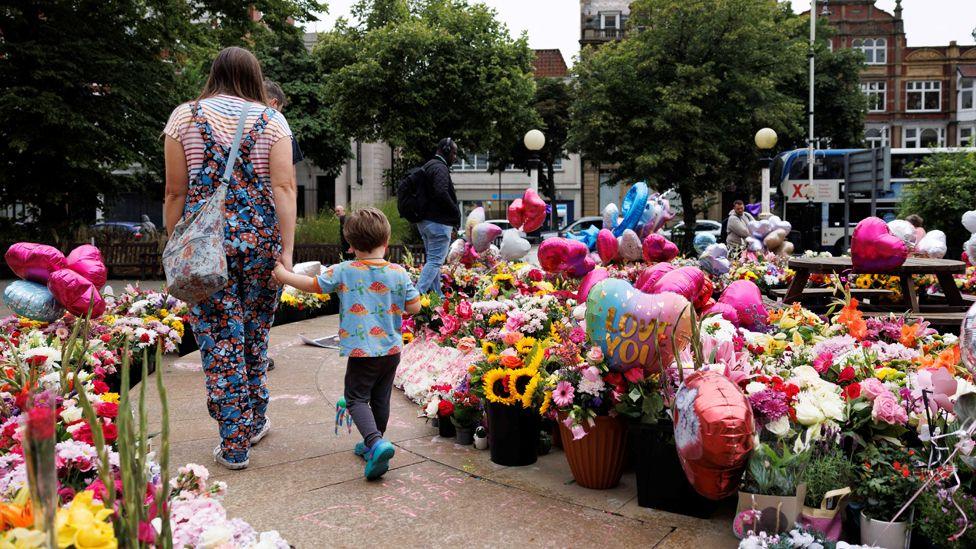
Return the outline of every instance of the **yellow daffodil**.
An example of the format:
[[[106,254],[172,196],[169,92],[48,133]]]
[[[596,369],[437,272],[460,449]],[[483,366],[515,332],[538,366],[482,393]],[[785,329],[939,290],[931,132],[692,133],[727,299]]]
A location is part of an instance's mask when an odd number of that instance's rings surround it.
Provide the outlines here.
[[[103,503],[94,501],[94,491],[86,490],[76,494],[74,498],[67,508],[62,508],[57,511],[56,523],[59,548],[66,548],[72,545],[78,549],[114,549],[118,545],[110,519],[113,514],[112,509],[106,509]]]

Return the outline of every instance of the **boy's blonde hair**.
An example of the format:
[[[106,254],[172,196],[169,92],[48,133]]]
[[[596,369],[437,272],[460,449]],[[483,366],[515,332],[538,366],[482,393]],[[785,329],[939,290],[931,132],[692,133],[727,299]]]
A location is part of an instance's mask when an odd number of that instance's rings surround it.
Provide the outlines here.
[[[343,231],[346,240],[351,247],[362,252],[367,252],[388,244],[391,234],[391,226],[385,214],[376,208],[369,207],[354,211],[345,221]]]

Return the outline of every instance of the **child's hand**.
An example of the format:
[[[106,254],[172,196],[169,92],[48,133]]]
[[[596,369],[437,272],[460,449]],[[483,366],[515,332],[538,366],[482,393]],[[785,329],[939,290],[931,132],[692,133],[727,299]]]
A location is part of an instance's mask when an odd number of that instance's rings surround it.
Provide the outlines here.
[[[277,262],[273,272],[274,280],[280,285],[285,285],[282,279],[282,275],[289,273],[289,272],[281,262]]]

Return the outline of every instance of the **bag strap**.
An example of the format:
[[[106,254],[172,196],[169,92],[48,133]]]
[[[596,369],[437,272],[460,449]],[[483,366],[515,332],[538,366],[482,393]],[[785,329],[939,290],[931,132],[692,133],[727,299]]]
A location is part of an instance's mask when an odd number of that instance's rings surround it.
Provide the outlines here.
[[[221,179],[222,184],[228,184],[232,175],[234,166],[236,162],[239,153],[241,141],[246,120],[250,107],[250,103],[245,103],[242,109],[239,119],[235,135],[227,161],[223,175]]]
[[[844,487],[844,488],[832,490],[825,493],[822,500],[820,508],[824,511],[828,511],[827,510],[828,501],[833,498],[838,497],[840,501],[852,491],[850,487]]]

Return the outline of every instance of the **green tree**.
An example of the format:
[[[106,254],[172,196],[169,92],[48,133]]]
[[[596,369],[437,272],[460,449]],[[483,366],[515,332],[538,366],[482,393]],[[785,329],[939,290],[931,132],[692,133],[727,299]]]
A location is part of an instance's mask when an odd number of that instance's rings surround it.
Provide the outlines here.
[[[395,1],[361,2],[358,8],[358,24],[340,22],[333,31],[324,34],[313,52],[328,77],[325,87],[334,118],[341,132],[362,141],[384,141],[400,151],[400,169],[430,156],[439,137],[452,136],[462,149],[473,152],[506,152],[537,119],[531,105],[535,86],[531,74],[532,53],[524,36],[514,40],[491,8],[461,0],[420,0],[408,3]]]
[[[578,90],[572,109],[571,145],[591,162],[617,165],[617,180],[644,180],[662,191],[673,187],[680,196],[685,226],[693,226],[703,197],[756,174],[754,134],[757,129],[768,125],[782,134],[796,133],[804,105],[785,87],[803,67],[806,47],[791,36],[791,28],[780,23],[788,6],[778,6],[774,0],[638,0],[631,5],[630,31],[626,39],[584,52],[577,64]],[[682,248],[690,250],[694,233],[687,231]]]
[[[190,20],[186,2],[175,0],[136,0],[123,2],[34,0],[4,2],[0,7],[0,165],[0,206],[23,205],[43,233],[34,236],[56,240],[72,226],[92,218],[107,196],[114,196],[148,177],[157,177],[161,167],[160,132],[183,86],[173,66],[186,51],[181,42]]]
[[[957,255],[970,235],[961,224],[962,214],[976,206],[976,153],[968,152],[943,152],[930,155],[919,165],[913,168],[910,175],[917,181],[904,188],[900,211],[902,217],[912,214],[916,214],[922,217],[928,230],[939,229],[946,233],[950,255]]]

